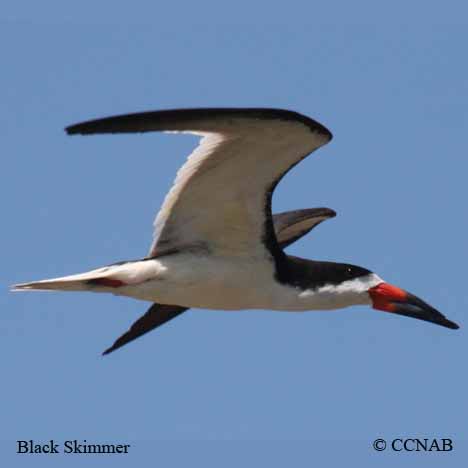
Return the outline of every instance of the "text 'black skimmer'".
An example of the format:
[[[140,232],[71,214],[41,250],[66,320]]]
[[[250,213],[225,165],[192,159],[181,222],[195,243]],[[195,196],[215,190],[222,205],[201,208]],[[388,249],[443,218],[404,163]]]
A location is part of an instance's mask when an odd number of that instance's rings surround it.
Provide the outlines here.
[[[304,235],[323,220],[335,216],[335,211],[325,208],[305,209],[273,215],[271,211],[272,194],[277,184],[288,171],[308,155],[331,140],[332,134],[321,124],[301,114],[287,110],[252,108],[214,108],[169,110],[123,115],[88,121],[66,128],[68,134],[126,133],[160,131],[191,133],[202,137],[200,143],[181,168],[156,218],[154,239],[147,257],[139,260],[122,262],[80,274],[15,285],[14,290],[51,290],[105,292],[154,302],[146,314],[142,317],[104,353],[110,352],[179,315],[191,307],[222,310],[265,309],[287,311],[328,310],[363,304],[369,305],[378,310],[420,319],[454,329],[459,327],[424,301],[400,288],[387,283],[373,272],[355,265],[309,260],[287,255],[284,248]]]

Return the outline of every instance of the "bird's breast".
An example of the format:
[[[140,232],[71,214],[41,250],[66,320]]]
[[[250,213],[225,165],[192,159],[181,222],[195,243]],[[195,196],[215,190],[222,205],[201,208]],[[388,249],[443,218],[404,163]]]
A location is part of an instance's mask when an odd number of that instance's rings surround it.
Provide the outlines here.
[[[212,309],[234,310],[254,308],[270,308],[269,289],[274,280],[274,266],[272,261],[265,259],[197,255],[196,253],[178,253],[144,261],[152,263],[151,268],[154,273],[153,277],[140,284],[131,286],[117,292],[137,298],[167,304],[176,304],[181,306]]]

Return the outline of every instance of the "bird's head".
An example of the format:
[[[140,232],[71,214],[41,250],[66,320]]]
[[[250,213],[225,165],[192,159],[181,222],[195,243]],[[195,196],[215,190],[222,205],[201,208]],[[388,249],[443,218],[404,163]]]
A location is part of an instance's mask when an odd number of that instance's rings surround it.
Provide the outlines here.
[[[355,265],[322,261],[314,261],[288,256],[289,277],[294,278],[293,285],[304,290],[303,297],[309,301],[308,306],[312,305],[311,309],[336,309],[353,305],[367,304],[378,310],[414,318],[434,323],[452,329],[459,329],[458,325],[448,319],[440,312],[416,296],[396,286],[390,284],[368,269]]]
[[[369,288],[367,292],[370,297],[374,309],[414,318],[434,323],[452,329],[459,329],[458,325],[448,319],[440,312],[416,296],[398,287],[385,282],[381,282],[375,286]]]

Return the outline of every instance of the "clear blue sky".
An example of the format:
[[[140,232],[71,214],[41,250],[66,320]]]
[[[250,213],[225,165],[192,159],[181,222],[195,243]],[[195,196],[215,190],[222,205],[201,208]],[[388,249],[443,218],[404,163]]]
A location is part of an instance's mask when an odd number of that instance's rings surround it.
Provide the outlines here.
[[[2,241],[0,350],[3,358],[0,412],[0,458],[13,466],[128,466],[129,460],[139,466],[181,467],[194,466],[342,466],[352,461],[360,466],[458,466],[468,458],[467,297],[467,146],[468,120],[467,9],[459,2],[281,2],[244,3],[198,2],[188,5],[160,2],[42,2],[6,2],[0,14],[1,67]],[[374,270],[385,279],[419,295],[462,326],[459,332],[361,307],[334,312],[287,313],[193,311],[104,359],[99,354],[147,308],[146,302],[88,294],[8,293],[8,284],[73,273],[146,254],[152,236],[152,220],[185,157],[195,142],[192,137],[168,135],[66,137],[63,127],[90,118],[135,111],[193,106],[259,106],[291,108],[319,120],[334,133],[334,141],[294,169],[279,186],[274,199],[274,211],[327,205],[339,214],[288,250],[298,256],[355,263]],[[131,443],[131,453],[125,457],[16,456],[16,439]],[[452,453],[376,453],[370,445],[378,437],[451,437],[456,447]]]

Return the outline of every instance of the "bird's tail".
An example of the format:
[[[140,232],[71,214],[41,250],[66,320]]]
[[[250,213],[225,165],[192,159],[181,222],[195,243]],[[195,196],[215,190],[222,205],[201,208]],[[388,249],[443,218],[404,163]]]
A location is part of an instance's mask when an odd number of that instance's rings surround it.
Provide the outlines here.
[[[149,275],[147,265],[142,261],[132,261],[108,266],[83,273],[67,276],[25,283],[16,284],[11,287],[12,291],[37,290],[72,291],[89,291],[100,292],[111,291],[122,286],[139,283],[145,280]]]
[[[13,285],[11,289],[14,291],[31,290],[45,290],[68,291],[83,291],[91,289],[101,281],[105,281],[108,275],[106,275],[104,269],[99,269],[79,274],[78,274],[55,278]]]

